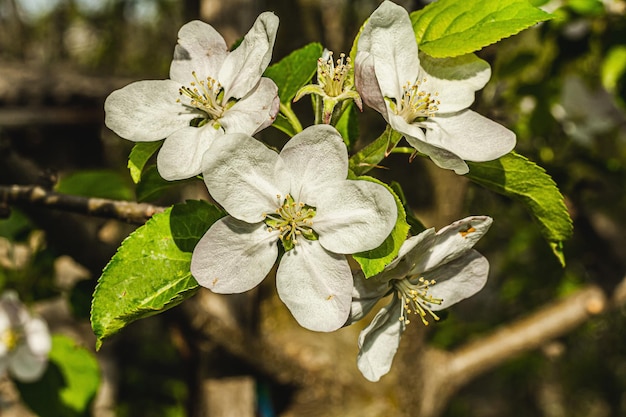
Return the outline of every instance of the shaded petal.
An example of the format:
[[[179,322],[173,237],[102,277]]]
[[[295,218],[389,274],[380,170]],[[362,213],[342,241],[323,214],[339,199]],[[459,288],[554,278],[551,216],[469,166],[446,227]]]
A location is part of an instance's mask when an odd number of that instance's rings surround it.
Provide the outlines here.
[[[217,78],[218,72],[224,60],[228,54],[228,48],[222,36],[210,25],[200,21],[196,20],[188,23],[182,26],[178,33],[178,43],[175,48],[173,60],[170,67],[170,78],[183,84],[187,84],[194,80],[192,73],[194,70],[197,74],[199,79],[204,79],[207,77]]]
[[[413,266],[412,263],[414,257],[410,255],[426,248],[430,248],[435,238],[435,228],[431,228],[425,230],[417,235],[408,238],[403,243],[395,259],[390,262],[379,275],[383,275],[386,281],[403,278],[408,275]]]
[[[206,125],[200,128],[189,126],[179,130],[167,138],[164,142],[157,156],[157,167],[160,175],[167,180],[177,180],[186,179],[198,175],[202,172],[202,159],[205,153],[211,146],[215,138],[224,134],[223,130],[219,129],[217,130],[211,125]]]
[[[357,366],[365,378],[373,382],[377,381],[384,375],[388,373],[391,367],[393,359],[397,351],[401,337],[406,327],[405,322],[398,320],[401,315],[402,303],[395,293],[392,302],[380,310],[369,325],[360,333],[358,341],[359,349],[359,353],[357,359]]]
[[[52,345],[51,338],[48,327],[45,321],[39,318],[32,318],[24,326],[25,341],[28,347],[33,354],[41,356],[47,356],[51,349]]]
[[[226,132],[231,133],[243,133],[252,135],[266,127],[272,124],[278,112],[280,103],[278,96],[278,87],[271,79],[263,77],[250,94],[238,101],[229,109],[225,113],[219,121]]]
[[[291,250],[286,252],[281,260],[277,271],[276,280],[278,295],[286,305],[300,325],[310,330],[327,332],[336,330],[346,322],[350,309],[351,293],[353,281],[348,262],[344,256],[335,254],[327,251],[316,241],[303,239]]]
[[[398,115],[389,109],[388,114],[388,121],[391,127],[398,132],[402,133],[406,138],[410,137],[414,140],[425,141],[426,137],[424,131],[420,125],[413,123],[407,123],[403,117]]]
[[[239,293],[247,291],[258,285],[267,275],[277,259],[278,253],[277,241],[279,232],[268,232],[264,223],[249,224],[227,216],[215,222],[194,248],[191,261],[191,273],[201,286],[205,287],[216,293]]]
[[[369,52],[359,51],[355,58],[355,86],[360,95],[365,103],[370,107],[382,114],[387,121],[387,107],[376,76],[374,65],[374,59]]]
[[[253,26],[238,47],[227,56],[220,70],[218,79],[224,88],[224,100],[231,98],[241,98],[247,95],[258,82],[270,62],[279,22],[279,18],[270,12],[263,12],[256,20]]]
[[[463,175],[469,172],[469,168],[463,159],[451,152],[438,146],[432,145],[417,138],[406,135],[405,137],[409,144],[414,147],[417,151],[427,155],[435,164],[441,168],[452,170],[459,175]]]
[[[282,199],[288,191],[288,179],[284,179],[274,174],[275,166],[281,164],[277,153],[252,137],[244,134],[226,134],[215,140],[210,151],[205,153],[203,164],[204,181],[212,197],[233,217],[251,223],[261,222],[264,218],[263,213],[272,212],[283,202],[276,197],[280,195]]]
[[[388,281],[380,278],[380,276],[376,276],[366,279],[362,271],[358,270],[353,272],[354,286],[352,292],[352,300],[349,318],[345,325],[348,325],[362,319],[388,292],[390,288]]]
[[[376,248],[387,238],[396,223],[397,217],[397,206],[394,198],[386,188],[379,184],[363,180],[348,180],[331,183],[317,189],[315,203],[316,215],[313,219],[313,228],[319,235],[319,241],[326,249],[336,253],[351,254]]]
[[[432,311],[438,311],[447,308],[456,303],[473,295],[482,289],[487,281],[489,269],[489,263],[487,259],[479,253],[472,249],[460,257],[422,275],[426,281],[435,280],[436,283],[430,287],[430,293],[433,297],[443,299],[442,303],[438,305],[425,303]]]
[[[441,229],[430,243],[431,247],[427,249],[418,245],[408,256],[413,266],[410,274],[418,274],[429,271],[440,265],[443,265],[455,259],[469,251],[488,230],[492,223],[492,219],[487,216],[471,216],[453,223]]]
[[[420,79],[424,80],[421,85],[421,89],[427,93],[436,94],[439,102],[437,114],[455,112],[468,108],[474,101],[476,91],[484,87],[491,75],[491,70],[488,63],[472,54],[451,58],[434,58],[424,54],[420,54],[420,62],[422,69]]]
[[[358,42],[358,50],[370,53],[372,57],[375,71],[382,95],[386,97],[399,99],[402,94],[402,86],[408,82],[413,83],[417,78],[419,70],[418,48],[411,22],[407,10],[389,1],[385,1],[374,11],[364,26]]]
[[[190,121],[201,115],[196,111],[177,102],[181,85],[175,81],[167,80],[149,80],[135,82],[111,93],[107,98],[104,105],[105,113],[105,123],[107,127],[123,138],[137,142],[148,141],[155,141],[163,139],[180,129],[189,126]]]
[[[9,370],[20,382],[32,382],[40,378],[45,371],[48,359],[46,355],[36,355],[29,349],[27,345],[23,344],[14,349],[9,361]]]
[[[287,143],[280,152],[280,157],[291,180],[290,190],[292,195],[298,200],[311,204],[315,202],[316,195],[313,191],[317,186],[327,188],[326,182],[345,181],[348,174],[348,152],[341,136],[335,128],[329,125],[322,124],[310,126],[294,136]]]
[[[515,147],[516,137],[513,132],[501,125],[471,110],[467,110],[448,116],[436,116],[428,120],[435,123],[429,123],[426,138],[427,142],[446,149],[465,160],[481,162],[494,160],[508,153]]]

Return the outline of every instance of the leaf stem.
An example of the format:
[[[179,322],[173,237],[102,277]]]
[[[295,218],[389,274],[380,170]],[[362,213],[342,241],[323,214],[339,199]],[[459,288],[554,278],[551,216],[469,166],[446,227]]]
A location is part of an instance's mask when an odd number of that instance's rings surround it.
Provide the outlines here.
[[[294,129],[296,133],[300,133],[303,129],[301,124],[298,118],[293,111],[290,106],[291,105],[280,103],[280,111],[286,118]]]

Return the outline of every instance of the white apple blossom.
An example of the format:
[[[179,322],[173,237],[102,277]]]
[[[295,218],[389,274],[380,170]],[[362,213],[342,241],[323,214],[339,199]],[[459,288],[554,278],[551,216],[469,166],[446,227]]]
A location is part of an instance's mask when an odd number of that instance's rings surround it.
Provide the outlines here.
[[[403,134],[409,143],[418,151],[427,155],[440,167],[453,170],[458,174],[465,174],[470,170],[464,160],[481,162],[495,159],[511,151],[515,144],[514,132],[467,108],[473,103],[475,92],[486,84],[490,77],[490,68],[488,64],[472,55],[446,59],[435,59],[422,54],[418,55],[418,47],[409,15],[405,9],[389,1],[384,1],[373,13],[365,24],[358,41],[358,50],[355,60],[355,81],[357,89],[365,103],[379,112],[393,129]]]
[[[280,154],[247,135],[231,134],[217,141],[204,157],[204,179],[211,196],[230,214],[212,225],[194,249],[191,262],[191,271],[199,284],[217,293],[240,293],[251,289],[260,283],[269,272],[279,256],[278,240],[284,249],[276,274],[278,295],[303,327],[318,331],[332,331],[341,327],[349,316],[353,278],[345,255],[373,249],[382,244],[393,228],[397,219],[397,206],[394,198],[386,188],[379,184],[364,180],[348,180],[348,152],[340,134],[330,125],[314,125],[297,134],[283,147]]]
[[[48,362],[48,354],[51,348],[51,338],[45,321],[30,314],[26,308],[19,300],[16,293],[7,290],[0,298],[0,375],[7,371],[18,380],[24,382],[31,382],[40,378],[45,370]]]
[[[170,79],[138,81],[110,94],[105,103],[106,125],[123,138],[137,142],[165,140],[157,156],[157,167],[161,176],[168,180],[186,179],[200,174],[202,157],[217,137],[230,133],[240,133],[253,134],[272,124],[279,107],[278,90],[273,80],[261,76],[270,62],[279,20],[273,13],[265,12],[260,15],[241,43],[234,51],[229,52],[223,37],[209,25],[200,21],[189,22],[180,29],[172,63],[170,67]]]
[[[366,280],[359,271],[355,275],[353,298],[349,323],[360,320],[384,297],[392,295],[390,303],[379,311],[368,326],[361,333],[358,340],[359,348],[357,363],[359,369],[368,380],[377,381],[390,370],[393,358],[398,348],[401,336],[410,320],[410,314],[416,314],[426,326],[430,318],[438,321],[438,317],[434,312],[444,309],[476,293],[485,285],[489,269],[488,260],[471,248],[489,229],[493,219],[485,216],[472,216],[456,222],[436,232],[432,228],[406,240],[397,257],[379,274]]]

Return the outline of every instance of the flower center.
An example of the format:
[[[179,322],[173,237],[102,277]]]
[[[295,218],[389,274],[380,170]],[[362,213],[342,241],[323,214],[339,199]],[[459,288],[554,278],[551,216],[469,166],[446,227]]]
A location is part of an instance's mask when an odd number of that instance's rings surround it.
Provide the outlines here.
[[[327,57],[322,57],[318,59],[317,72],[318,82],[328,96],[332,97],[336,97],[342,94],[344,90],[344,84],[347,90],[351,87],[351,83],[346,83],[348,80],[348,75],[351,69],[351,59],[343,53],[340,54],[340,58],[336,62],[336,66],[333,60],[333,52],[329,50]]]
[[[428,325],[427,314],[429,314],[435,321],[440,319],[430,308],[432,304],[440,305],[444,300],[437,298],[428,293],[430,286],[435,284],[434,280],[428,281],[421,277],[414,284],[408,276],[407,278],[395,281],[392,285],[402,299],[403,303],[402,313],[398,319],[406,324],[410,323],[408,315],[412,313],[419,315],[424,325]]]
[[[440,102],[437,98],[439,92],[431,93],[425,92],[422,88],[428,79],[424,78],[413,83],[407,82],[403,87],[403,91],[400,101],[391,101],[392,110],[398,115],[405,119],[408,123],[412,123],[416,121],[423,121],[423,119],[434,116],[438,109]]]
[[[279,237],[286,251],[293,249],[298,242],[298,237],[301,236],[310,240],[317,240],[318,236],[312,228],[313,222],[312,220],[316,213],[314,207],[309,206],[302,202],[296,202],[288,193],[279,207],[271,214],[263,214],[268,231],[278,230],[281,233]],[[281,195],[276,195],[280,204],[281,199]]]
[[[218,81],[208,76],[205,80],[199,80],[195,71],[192,74],[195,80],[189,86],[184,86],[179,89],[179,94],[190,99],[189,105],[203,111],[207,115],[209,120],[205,119],[195,120],[191,121],[193,126],[199,127],[205,124],[210,120],[215,121],[222,117],[224,112],[235,103],[222,103],[224,96],[224,89]],[[180,97],[177,102],[181,102]],[[218,124],[215,128],[219,128]]]
[[[13,329],[9,328],[4,331],[0,336],[0,343],[6,347],[8,351],[14,350],[17,346],[19,342],[20,338],[20,334]]]

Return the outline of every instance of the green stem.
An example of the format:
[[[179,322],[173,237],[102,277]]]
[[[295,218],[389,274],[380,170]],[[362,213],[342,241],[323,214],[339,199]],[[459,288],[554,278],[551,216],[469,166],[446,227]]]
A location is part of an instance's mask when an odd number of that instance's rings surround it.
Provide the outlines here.
[[[413,148],[407,147],[397,147],[393,149],[392,149],[390,153],[410,154],[412,154],[416,152],[417,151]]]
[[[280,102],[280,111],[285,117],[289,122],[294,129],[297,134],[303,130],[301,123],[289,105],[284,104]]]

